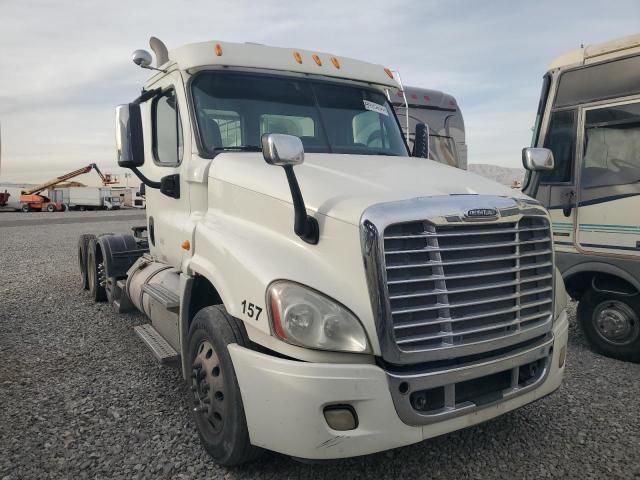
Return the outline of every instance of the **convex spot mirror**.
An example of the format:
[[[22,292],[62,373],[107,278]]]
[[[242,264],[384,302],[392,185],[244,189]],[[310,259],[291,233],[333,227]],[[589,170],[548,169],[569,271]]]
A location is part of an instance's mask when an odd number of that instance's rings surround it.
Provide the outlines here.
[[[132,59],[133,63],[143,68],[146,68],[150,66],[152,62],[152,58],[151,54],[147,51],[142,49],[139,49],[134,51],[132,55]]]
[[[423,123],[418,123],[415,128],[415,137],[413,149],[413,156],[421,158],[429,158],[430,151],[429,150],[429,128],[427,124]]]
[[[548,171],[554,169],[554,159],[552,151],[546,148],[539,148],[527,147],[522,150],[522,162],[525,169],[531,171]]]
[[[304,159],[304,150],[302,142],[300,138],[292,135],[270,133],[272,134],[263,134],[261,138],[263,156],[266,162],[272,165],[285,167],[298,165],[303,163]]]
[[[140,106],[132,103],[116,106],[116,145],[118,165],[123,168],[135,168],[144,165],[144,150],[142,126]]]

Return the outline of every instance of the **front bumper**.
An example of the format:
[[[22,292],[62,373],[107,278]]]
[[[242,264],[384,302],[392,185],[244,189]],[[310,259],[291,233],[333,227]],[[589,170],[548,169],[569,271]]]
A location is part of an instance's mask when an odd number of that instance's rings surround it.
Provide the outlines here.
[[[514,395],[504,395],[502,399],[479,407],[456,411],[456,415],[446,414],[425,425],[411,425],[401,420],[401,409],[396,410],[390,389],[394,387],[393,380],[380,366],[364,364],[325,364],[300,362],[278,358],[253,351],[233,344],[229,348],[241,391],[251,441],[254,445],[296,457],[311,459],[328,459],[358,456],[403,446],[483,422],[525,405],[549,394],[560,386],[564,370],[559,364],[561,352],[566,349],[568,330],[567,316],[565,311],[556,319],[553,330],[553,349],[543,377],[531,387]],[[359,422],[357,429],[346,431],[335,431],[328,426],[323,415],[324,406],[333,404],[350,404],[356,412]],[[447,373],[438,373],[437,377],[447,379]]]

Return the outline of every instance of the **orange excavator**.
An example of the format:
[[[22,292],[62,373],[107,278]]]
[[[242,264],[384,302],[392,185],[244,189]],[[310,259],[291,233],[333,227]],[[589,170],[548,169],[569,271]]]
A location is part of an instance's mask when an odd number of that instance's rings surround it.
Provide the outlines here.
[[[38,211],[46,211],[51,212],[64,211],[66,206],[61,202],[53,202],[46,196],[41,193],[45,190],[80,175],[90,172],[92,169],[96,171],[100,177],[104,186],[117,183],[117,178],[109,174],[103,174],[94,162],[86,166],[55,178],[34,187],[28,190],[23,191],[20,197],[21,208],[23,212]]]

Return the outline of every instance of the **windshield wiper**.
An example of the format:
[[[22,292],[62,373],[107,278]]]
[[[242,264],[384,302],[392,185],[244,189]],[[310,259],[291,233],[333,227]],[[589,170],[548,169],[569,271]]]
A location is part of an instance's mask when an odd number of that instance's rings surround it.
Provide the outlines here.
[[[223,151],[238,151],[257,152],[261,152],[262,148],[258,146],[248,145],[244,145],[240,146],[236,146],[222,147],[214,148],[215,153],[216,152]]]

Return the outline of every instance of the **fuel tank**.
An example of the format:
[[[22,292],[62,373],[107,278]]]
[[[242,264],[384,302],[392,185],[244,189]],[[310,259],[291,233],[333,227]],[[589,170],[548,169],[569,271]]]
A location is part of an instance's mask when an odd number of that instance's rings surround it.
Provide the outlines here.
[[[163,263],[154,261],[152,257],[145,255],[136,261],[127,274],[126,291],[133,305],[150,319],[152,325],[175,350],[180,351],[179,331],[180,285],[179,271]]]

